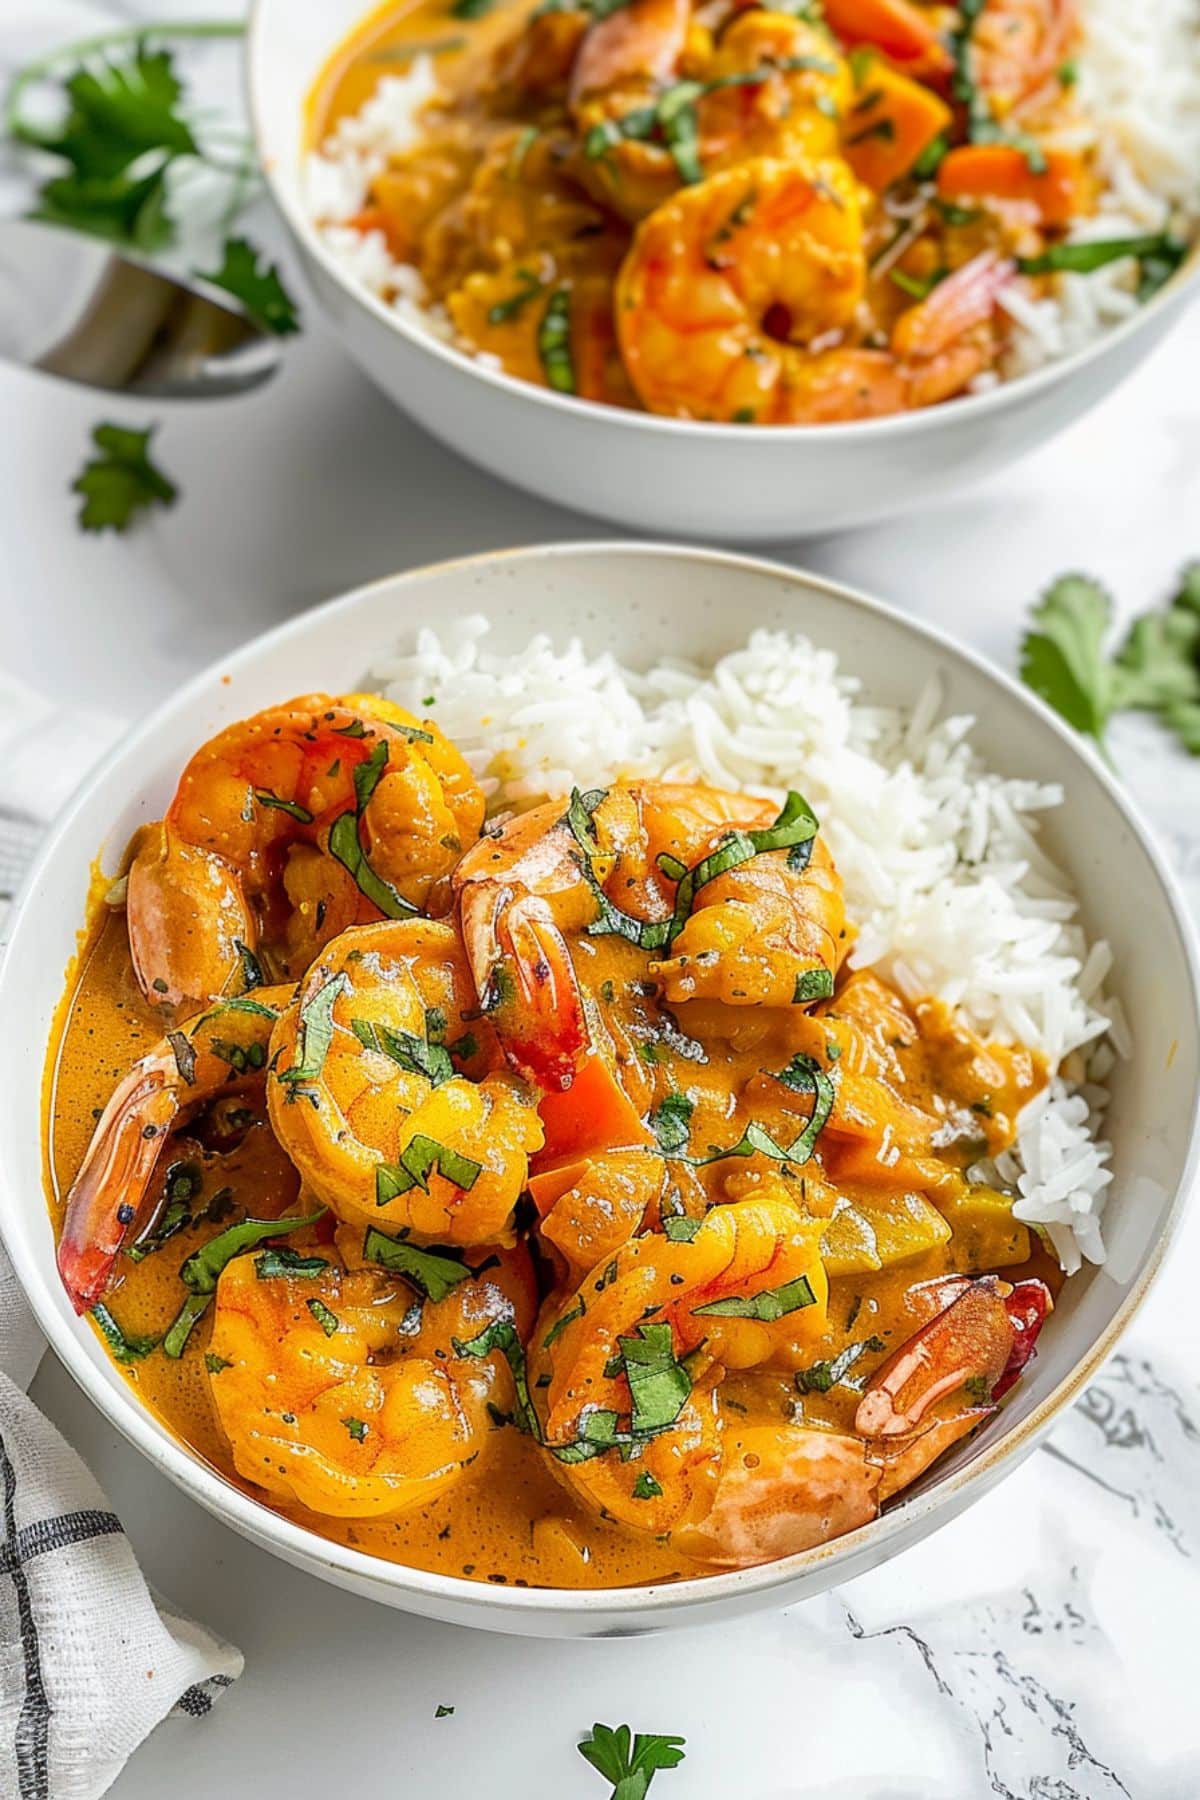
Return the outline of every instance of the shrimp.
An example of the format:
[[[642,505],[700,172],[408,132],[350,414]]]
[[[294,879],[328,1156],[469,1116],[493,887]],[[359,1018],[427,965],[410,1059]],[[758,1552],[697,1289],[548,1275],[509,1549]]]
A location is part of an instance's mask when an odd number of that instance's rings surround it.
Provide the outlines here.
[[[276,980],[300,975],[324,942],[353,922],[444,907],[447,878],[462,848],[475,840],[483,819],[483,800],[462,756],[431,723],[420,727],[408,714],[373,696],[352,695],[337,701],[313,694],[227,728],[192,756],[162,823],[138,849],[129,872],[127,916],[134,971],[147,1000],[174,1008],[193,1007],[232,990],[261,957]]]
[[[538,1354],[549,1359],[545,1443],[561,1478],[594,1506],[635,1527],[658,1534],[707,1512],[720,1463],[720,1407],[713,1390],[722,1370],[771,1364],[793,1367],[825,1327],[828,1287],[820,1257],[820,1222],[806,1218],[792,1202],[781,1180],[766,1179],[757,1198],[715,1207],[687,1238],[648,1234],[631,1240],[556,1307]]]
[[[734,1005],[792,1004],[803,997],[810,976],[812,995],[831,992],[833,977],[848,945],[840,883],[814,818],[797,795],[776,819],[762,801],[699,786],[645,783],[574,797],[568,808],[552,802],[516,819],[467,854],[454,873],[462,930],[480,1001],[518,1073],[548,1091],[568,1089],[594,1044],[566,937],[616,932],[651,950],[649,970],[670,1000],[721,998]]]
[[[853,90],[849,69],[828,33],[800,19],[759,8],[729,23],[716,45],[675,0],[636,0],[592,25],[583,40],[572,74],[570,102],[582,147],[572,166],[577,179],[607,206],[632,223],[648,215],[680,186],[754,155],[832,155],[838,148],[838,123]]]
[[[966,56],[971,76],[997,116],[1007,118],[1050,82],[1067,60],[1080,30],[1078,0],[985,0],[970,29]]]
[[[700,1521],[687,1521],[673,1538],[681,1552],[716,1566],[745,1567],[801,1552],[871,1522],[888,1499],[918,1478],[943,1453],[994,1413],[993,1395],[1014,1352],[1016,1333],[1004,1297],[1012,1291],[994,1277],[943,1284],[949,1303],[874,1373],[858,1406],[854,1435],[802,1424],[725,1426],[725,1451],[711,1509]]]
[[[512,1272],[503,1268],[487,1281],[464,1274],[445,1299],[414,1308],[414,1289],[401,1277],[376,1266],[343,1267],[324,1246],[313,1244],[316,1255],[299,1253],[270,1262],[248,1255],[230,1261],[219,1279],[208,1366],[214,1403],[240,1475],[269,1493],[316,1513],[343,1518],[391,1517],[443,1495],[477,1461],[492,1435],[487,1406],[494,1393],[506,1398],[507,1371],[498,1357],[468,1359],[451,1354],[454,1342],[473,1338],[494,1321],[513,1318]]]
[[[61,1278],[78,1313],[85,1313],[104,1293],[116,1257],[138,1216],[163,1150],[174,1127],[211,1100],[263,1086],[271,1031],[291,996],[291,987],[279,987],[219,1004],[165,1037],[133,1065],[114,1090],[95,1127],[91,1142],[69,1191],[57,1258]]]
[[[833,341],[851,334],[866,287],[867,269],[858,189],[844,163],[757,158],[682,191],[642,223],[622,266],[615,295],[618,336],[629,375],[644,406],[659,414],[733,422],[803,424],[876,417],[935,404],[961,391],[995,360],[998,346],[994,317],[996,296],[1013,274],[1013,265],[987,251],[956,271],[896,320],[887,350]]]
[[[505,1070],[488,1023],[475,1019],[474,996],[457,934],[449,923],[406,919],[352,928],[325,947],[272,1033],[268,1104],[274,1133],[313,1192],[344,1220],[411,1232],[420,1238],[458,1244],[491,1243],[510,1233],[512,1208],[526,1184],[528,1158],[544,1139],[529,1090]]]

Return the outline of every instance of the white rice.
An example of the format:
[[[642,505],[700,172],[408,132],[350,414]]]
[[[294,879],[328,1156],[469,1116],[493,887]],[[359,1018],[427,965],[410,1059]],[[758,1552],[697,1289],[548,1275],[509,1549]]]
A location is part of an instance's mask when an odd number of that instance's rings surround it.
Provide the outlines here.
[[[589,659],[577,641],[560,651],[544,636],[513,657],[487,650],[488,621],[475,616],[444,632],[422,629],[412,653],[381,659],[370,675],[380,692],[420,715],[429,714],[460,745],[495,811],[634,776],[700,781],[777,797],[795,787],[812,803],[844,881],[849,914],[861,930],[851,962],[876,967],[912,998],[934,995],[952,1005],[987,1038],[1024,1043],[1042,1053],[1054,1074],[1050,1087],[1020,1115],[1016,1148],[971,1174],[1015,1193],[1015,1216],[1044,1230],[1065,1270],[1104,1260],[1100,1221],[1111,1172],[1100,1133],[1115,1049],[1128,1054],[1128,1028],[1103,986],[1112,961],[1106,944],[1087,944],[1069,882],[1037,843],[1040,815],[1064,801],[1058,786],[1004,778],[985,768],[969,742],[970,718],[940,718],[940,696],[932,685],[908,712],[864,704],[854,678],[840,674],[835,656],[800,636],[762,630],[710,670],[664,661],[642,675],[623,670],[609,654]]]
[[[1083,39],[1076,61],[1083,123],[1057,135],[1060,148],[1094,149],[1102,189],[1096,212],[1076,222],[1068,237],[1080,242],[1157,233],[1169,227],[1189,239],[1200,221],[1200,0],[1082,0]],[[385,75],[357,115],[343,118],[324,145],[306,161],[307,209],[330,251],[352,277],[416,328],[451,343],[457,336],[444,309],[431,302],[416,268],[395,261],[381,232],[362,234],[347,224],[365,207],[372,179],[418,139],[421,111],[438,93],[432,60],[420,55],[404,74]],[[1086,275],[1060,275],[1052,295],[1036,299],[1011,286],[999,300],[1014,324],[1002,374],[1010,379],[1077,352],[1137,310],[1138,264],[1128,259]],[[997,375],[990,371],[972,384],[975,392],[996,385]]]

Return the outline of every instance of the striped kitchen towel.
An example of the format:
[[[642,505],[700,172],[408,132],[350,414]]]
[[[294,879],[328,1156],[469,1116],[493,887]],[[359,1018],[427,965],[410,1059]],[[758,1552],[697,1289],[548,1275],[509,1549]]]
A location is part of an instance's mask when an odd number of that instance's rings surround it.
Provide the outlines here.
[[[0,1795],[5,1800],[95,1800],[107,1791],[132,1752],[172,1709],[198,1717],[242,1671],[241,1653],[195,1623],[176,1616],[152,1596],[120,1524],[90,1472],[25,1393],[46,1346],[0,1245]],[[0,926],[49,822],[83,774],[119,733],[118,720],[61,709],[0,674]]]

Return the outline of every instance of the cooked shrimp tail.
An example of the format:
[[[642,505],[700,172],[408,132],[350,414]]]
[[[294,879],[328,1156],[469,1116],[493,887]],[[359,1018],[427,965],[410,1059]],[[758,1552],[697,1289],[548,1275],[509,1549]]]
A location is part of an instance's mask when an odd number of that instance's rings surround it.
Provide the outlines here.
[[[57,1258],[61,1277],[78,1313],[86,1312],[104,1293],[116,1257],[137,1218],[170,1132],[183,1118],[221,1093],[231,1093],[263,1083],[269,1038],[280,1009],[290,997],[290,988],[275,988],[221,1004],[164,1038],[121,1079],[97,1122],[88,1151],[70,1188]]]

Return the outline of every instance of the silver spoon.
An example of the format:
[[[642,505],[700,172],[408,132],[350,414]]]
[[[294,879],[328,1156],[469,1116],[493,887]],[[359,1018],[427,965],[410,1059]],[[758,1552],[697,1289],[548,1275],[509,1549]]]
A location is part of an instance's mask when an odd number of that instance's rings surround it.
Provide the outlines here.
[[[170,276],[124,249],[118,253],[105,241],[37,221],[15,220],[0,222],[0,358],[87,386],[144,397],[179,399],[222,397],[251,391],[274,375],[281,358],[280,340],[253,321],[231,296],[201,279]]]

